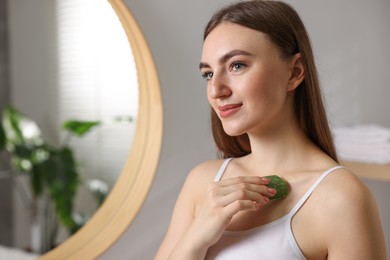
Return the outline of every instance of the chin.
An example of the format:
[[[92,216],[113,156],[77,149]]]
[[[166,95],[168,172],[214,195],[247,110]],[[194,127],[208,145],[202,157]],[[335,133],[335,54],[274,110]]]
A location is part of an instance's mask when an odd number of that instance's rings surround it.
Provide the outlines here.
[[[238,136],[239,136],[246,133],[246,131],[242,131],[242,129],[233,128],[225,127],[224,125],[224,132],[228,135],[233,137]]]

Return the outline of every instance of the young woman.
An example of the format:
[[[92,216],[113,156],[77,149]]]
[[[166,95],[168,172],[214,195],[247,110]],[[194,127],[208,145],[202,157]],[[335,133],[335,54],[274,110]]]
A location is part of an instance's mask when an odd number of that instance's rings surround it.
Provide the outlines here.
[[[326,116],[309,39],[300,18],[291,6],[279,1],[259,1],[238,2],[225,7],[213,15],[206,28],[200,70],[207,83],[207,94],[211,109],[212,131],[222,159],[204,162],[191,171],[178,198],[167,234],[157,254],[155,259],[278,259],[282,260],[301,259],[386,259],[386,247],[376,204],[372,195],[365,185],[347,169],[339,166]],[[290,192],[286,199],[270,200],[277,191],[268,187],[269,179],[261,176],[278,175],[287,180],[290,186]]]

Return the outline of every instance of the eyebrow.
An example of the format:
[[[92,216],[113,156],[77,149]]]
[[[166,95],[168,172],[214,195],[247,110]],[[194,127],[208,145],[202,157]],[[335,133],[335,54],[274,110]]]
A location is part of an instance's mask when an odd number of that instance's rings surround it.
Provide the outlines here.
[[[222,64],[229,60],[231,58],[238,55],[252,56],[252,54],[246,51],[240,50],[232,50],[223,55],[219,60],[219,64]],[[210,68],[210,65],[206,63],[202,62],[200,62],[199,67],[199,69],[206,68]]]

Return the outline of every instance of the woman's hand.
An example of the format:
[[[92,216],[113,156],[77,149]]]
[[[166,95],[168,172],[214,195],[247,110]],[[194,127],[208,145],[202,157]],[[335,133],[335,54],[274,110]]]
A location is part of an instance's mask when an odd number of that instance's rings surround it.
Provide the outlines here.
[[[191,171],[184,184],[176,203],[168,230],[162,243],[155,257],[156,260],[165,259],[204,259],[209,247],[217,242],[235,214],[244,211],[254,211],[259,210],[260,206],[269,202],[268,198],[276,194],[275,190],[271,189],[266,186],[270,181],[269,179],[253,176],[229,178],[223,179],[218,182],[213,182],[214,175],[208,172],[215,172],[219,169],[220,165],[213,162],[209,162],[200,165]]]
[[[269,198],[276,194],[276,190],[266,187],[270,179],[252,176],[238,177],[226,179],[209,184],[207,191],[198,209],[195,213],[194,219],[188,231],[187,235],[191,235],[194,245],[198,245],[200,249],[207,249],[218,241],[232,218],[236,213],[243,211],[255,211],[259,209],[261,205],[269,203]]]

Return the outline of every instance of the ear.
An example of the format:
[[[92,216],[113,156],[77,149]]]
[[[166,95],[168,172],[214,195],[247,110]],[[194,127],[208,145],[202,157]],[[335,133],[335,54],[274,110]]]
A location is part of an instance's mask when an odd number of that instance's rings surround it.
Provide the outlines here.
[[[298,53],[294,55],[294,56],[291,60],[290,65],[291,71],[291,75],[287,89],[287,91],[292,91],[296,89],[302,82],[304,79],[305,75],[304,66],[303,68],[302,58],[300,53]]]

